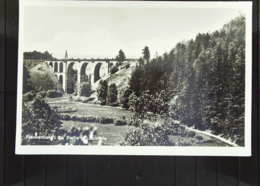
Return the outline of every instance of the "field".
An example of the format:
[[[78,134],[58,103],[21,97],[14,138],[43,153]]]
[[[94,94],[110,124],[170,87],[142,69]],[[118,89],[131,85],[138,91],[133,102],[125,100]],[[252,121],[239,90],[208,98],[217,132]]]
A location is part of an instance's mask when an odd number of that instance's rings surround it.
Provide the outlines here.
[[[75,112],[70,114],[88,115],[98,117],[107,117],[115,119],[120,119],[124,117],[128,118],[129,117],[133,114],[131,112],[126,110],[119,107],[103,106],[96,104],[83,103],[74,101],[69,101],[67,97],[63,97],[65,98],[56,98],[48,99],[48,102],[51,106],[58,107],[72,108],[78,110]]]
[[[103,106],[96,104],[83,103],[69,100],[68,96],[61,98],[53,98],[47,100],[49,104],[53,107],[60,108],[67,108],[68,110],[72,110],[71,112],[66,114],[72,115],[87,116],[94,116],[98,118],[100,117],[111,118],[115,121],[116,119],[129,118],[131,117],[132,113],[126,110],[119,107]],[[67,121],[63,121],[63,128],[68,131],[73,127],[80,128],[84,128],[97,127],[97,137],[101,137],[105,139],[102,143],[102,145],[120,145],[124,140],[127,133],[128,129],[133,127],[128,125],[118,126],[113,123],[103,124],[96,122],[90,122],[74,121],[71,120]],[[192,133],[194,134],[189,136],[177,135],[169,135],[169,138],[172,143],[176,145],[187,146],[191,144],[194,146],[230,146],[230,145],[218,139],[203,133],[195,132],[186,128],[185,131],[187,133]]]

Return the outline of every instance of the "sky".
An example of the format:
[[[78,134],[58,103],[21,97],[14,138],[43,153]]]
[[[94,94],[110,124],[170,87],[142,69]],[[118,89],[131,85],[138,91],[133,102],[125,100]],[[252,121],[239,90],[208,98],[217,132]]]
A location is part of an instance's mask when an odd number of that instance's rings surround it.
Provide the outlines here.
[[[124,51],[127,57],[139,58],[142,53],[142,49],[147,45],[151,52],[151,56],[154,57],[156,53],[160,55],[171,50],[178,42],[185,41],[193,38],[199,33],[212,32],[219,29],[233,18],[240,15],[241,11],[229,8],[224,9],[216,8],[161,8],[157,7],[153,8],[120,8],[112,7],[108,8],[104,7],[76,7],[60,6],[56,7],[46,6],[26,6],[24,10],[23,25],[23,51],[34,51],[32,50],[44,51],[48,50],[54,57],[63,58],[65,54],[65,50],[68,50],[69,57],[80,58],[115,57],[120,49]]]

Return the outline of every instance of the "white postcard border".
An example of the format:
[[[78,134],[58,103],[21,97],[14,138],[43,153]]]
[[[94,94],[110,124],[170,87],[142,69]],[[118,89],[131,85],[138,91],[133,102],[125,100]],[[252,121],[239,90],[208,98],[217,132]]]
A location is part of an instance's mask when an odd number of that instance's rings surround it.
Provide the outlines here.
[[[252,93],[252,2],[180,2],[132,1],[62,1],[37,1],[19,0],[19,28],[18,55],[17,104],[17,116],[16,139],[16,148],[15,150],[16,154],[30,155],[37,154],[45,154],[90,155],[141,155],[164,156],[170,156],[174,155],[179,156],[251,156],[251,121]],[[61,6],[76,6],[99,7],[139,7],[147,7],[145,8],[153,7],[168,8],[172,7],[181,8],[237,8],[245,10],[246,14],[246,66],[245,73],[246,71],[245,104],[245,147],[202,147],[190,146],[186,147],[182,146],[181,147],[171,146],[74,146],[52,145],[21,145],[22,133],[22,104],[23,74],[23,25],[24,6]]]

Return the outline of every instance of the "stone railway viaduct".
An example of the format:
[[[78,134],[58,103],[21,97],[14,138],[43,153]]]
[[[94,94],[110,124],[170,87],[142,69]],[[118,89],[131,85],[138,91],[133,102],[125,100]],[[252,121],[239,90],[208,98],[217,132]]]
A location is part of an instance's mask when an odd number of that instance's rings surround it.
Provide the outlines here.
[[[110,68],[111,66],[116,64],[118,62],[114,59],[87,59],[81,60],[67,59],[63,59],[61,60],[57,60],[45,61],[53,73],[54,73],[62,87],[63,91],[67,94],[69,89],[68,80],[73,77],[71,77],[71,75],[73,71],[77,74],[76,77],[76,87],[80,87],[82,81],[87,77],[88,81],[91,83],[92,87],[94,86],[95,88],[95,85],[98,80],[103,78],[110,74]],[[126,59],[126,61],[137,61],[134,59]]]

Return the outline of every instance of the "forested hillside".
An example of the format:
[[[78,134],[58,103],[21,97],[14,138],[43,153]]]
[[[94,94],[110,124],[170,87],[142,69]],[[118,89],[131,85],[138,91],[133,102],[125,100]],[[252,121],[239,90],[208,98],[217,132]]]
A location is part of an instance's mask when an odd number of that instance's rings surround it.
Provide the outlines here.
[[[48,51],[42,52],[37,51],[34,51],[30,52],[24,52],[23,57],[24,59],[29,60],[51,60],[55,59]]]
[[[167,117],[177,120],[186,125],[202,130],[209,130],[213,133],[222,136],[235,142],[240,145],[244,145],[244,117],[245,99],[244,95],[245,91],[245,18],[241,16],[234,19],[219,30],[212,33],[198,34],[195,38],[185,42],[180,42],[169,52],[154,59],[149,60],[147,64],[140,64],[133,73],[129,83],[129,90],[134,93],[129,97],[129,107],[133,109],[137,114],[144,111],[158,114],[167,113]]]

